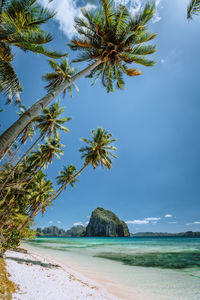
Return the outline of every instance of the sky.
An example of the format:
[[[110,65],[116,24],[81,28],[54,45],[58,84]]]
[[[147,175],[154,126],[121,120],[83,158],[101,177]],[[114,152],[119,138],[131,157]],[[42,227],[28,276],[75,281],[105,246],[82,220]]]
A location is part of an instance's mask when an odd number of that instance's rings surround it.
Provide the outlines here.
[[[196,17],[189,23],[186,18],[186,11],[188,0],[162,0],[157,2],[158,13],[150,26],[150,31],[158,34],[156,40],[157,52],[151,56],[158,62],[154,67],[149,68],[141,67],[143,74],[137,77],[126,78],[126,89],[122,91],[117,90],[113,93],[107,94],[99,81],[92,87],[90,79],[83,78],[77,82],[80,92],[75,91],[72,99],[68,96],[60,101],[65,110],[64,116],[71,116],[73,120],[66,124],[70,131],[69,134],[60,134],[65,153],[60,160],[55,159],[52,165],[45,171],[53,182],[64,165],[72,163],[79,169],[83,166],[83,162],[80,158],[79,148],[83,146],[79,138],[91,136],[90,131],[100,126],[110,131],[117,140],[117,159],[113,161],[112,170],[100,169],[94,170],[89,166],[81,175],[75,189],[69,188],[65,190],[43,216],[39,215],[35,220],[37,228],[53,225],[68,229],[74,224],[87,224],[92,211],[97,207],[102,207],[113,211],[123,220],[127,222],[131,232],[142,232],[146,231],[163,232],[200,231],[200,162],[199,158],[200,148],[200,117],[199,80],[200,18]],[[54,0],[50,4],[57,12],[55,19],[45,25],[45,29],[54,34],[55,39],[48,47],[69,53],[69,59],[76,57],[76,53],[70,51],[66,44],[75,34],[73,18],[80,15],[80,6],[89,8],[96,5],[95,1]],[[43,55],[25,54],[15,48],[15,67],[25,91],[21,95],[23,103],[28,107],[45,94],[44,83],[40,77],[50,71],[47,60]],[[17,119],[17,106],[6,106],[5,112],[1,113],[1,133]],[[122,0],[128,7],[133,14],[143,5],[145,1],[134,1]],[[80,70],[85,67],[84,63],[75,66]],[[39,0],[43,5],[47,5],[48,0]],[[1,95],[2,103],[6,100]]]

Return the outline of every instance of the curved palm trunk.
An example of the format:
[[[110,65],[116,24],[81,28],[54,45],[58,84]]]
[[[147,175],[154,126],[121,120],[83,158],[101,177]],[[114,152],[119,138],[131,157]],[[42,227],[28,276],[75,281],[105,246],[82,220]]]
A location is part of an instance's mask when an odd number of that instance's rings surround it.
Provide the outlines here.
[[[77,80],[91,71],[100,64],[102,63],[101,59],[99,59],[91,65],[79,72],[75,75],[69,80],[65,81],[52,91],[32,105],[32,107],[27,110],[20,118],[3,133],[0,137],[0,158],[7,147],[13,142],[13,141],[18,134],[24,130],[24,129],[33,119],[35,117],[49,104],[65,89],[69,87],[71,85]]]
[[[42,133],[38,138],[32,145],[23,155],[20,159],[14,166],[10,173],[9,173],[7,178],[4,183],[0,189],[0,191],[4,188],[6,184],[14,172],[17,168],[20,163],[21,162],[22,162],[27,155],[34,147],[38,142],[41,138],[42,139],[46,132],[46,131]]]
[[[0,213],[0,231],[6,223],[8,218],[7,218],[9,215],[16,202],[18,199],[22,194],[22,193],[23,192],[19,193],[17,197],[13,199],[13,200],[5,209],[1,215]],[[44,165],[44,163],[29,181],[28,181],[24,187],[24,189],[33,181],[36,175],[40,172]]]
[[[52,199],[56,198],[58,194],[60,194],[67,185],[71,182],[78,176],[82,173],[82,172],[91,162],[91,160],[84,165],[82,169],[75,174],[71,179],[64,184],[49,198],[39,207],[35,210],[27,220],[19,229],[20,232],[24,229],[37,214],[40,213],[43,208],[48,205],[48,204]]]

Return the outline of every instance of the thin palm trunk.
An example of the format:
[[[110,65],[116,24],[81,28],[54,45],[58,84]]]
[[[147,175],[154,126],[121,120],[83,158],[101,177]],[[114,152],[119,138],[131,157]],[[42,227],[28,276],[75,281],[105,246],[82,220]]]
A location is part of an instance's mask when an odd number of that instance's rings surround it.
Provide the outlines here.
[[[21,144],[18,148],[15,153],[7,163],[8,164],[10,164],[16,156],[18,152],[19,152],[24,143],[21,143]],[[0,168],[1,168],[1,167],[0,166]]]
[[[48,105],[61,93],[67,88],[70,86],[77,80],[84,76],[91,71],[100,64],[102,63],[102,62],[101,58],[86,68],[79,72],[70,79],[65,81],[57,87],[51,92],[47,94],[47,95],[40,99],[30,108],[12,125],[0,136],[0,156],[2,156],[2,154],[5,150],[13,141],[17,135],[25,129],[25,128],[33,119],[35,117]]]
[[[82,172],[91,162],[91,160],[85,164],[81,170],[77,172],[74,176],[59,188],[52,196],[42,203],[42,205],[32,212],[31,216],[27,219],[27,220],[19,229],[20,232],[24,229],[37,214],[40,213],[43,208],[46,207],[51,200],[57,197],[57,195],[61,193],[66,186],[71,182],[78,176],[82,173]]]
[[[14,172],[17,168],[20,163],[25,159],[27,155],[34,147],[39,141],[41,139],[42,139],[46,132],[46,131],[42,133],[39,137],[32,145],[24,154],[20,159],[14,166],[10,173],[9,173],[7,178],[4,183],[0,189],[0,191],[3,190],[3,189],[10,178]]]
[[[9,216],[9,214],[14,206],[16,202],[20,196],[21,194],[22,196],[22,192],[18,194],[16,198],[14,198],[12,202],[7,206],[6,207],[3,213],[1,214],[0,215],[0,229],[2,229],[5,224],[7,220],[4,219],[8,216]],[[43,168],[44,164],[43,164],[34,175],[26,184],[24,187],[24,189],[34,180],[35,176],[39,173],[42,168]]]

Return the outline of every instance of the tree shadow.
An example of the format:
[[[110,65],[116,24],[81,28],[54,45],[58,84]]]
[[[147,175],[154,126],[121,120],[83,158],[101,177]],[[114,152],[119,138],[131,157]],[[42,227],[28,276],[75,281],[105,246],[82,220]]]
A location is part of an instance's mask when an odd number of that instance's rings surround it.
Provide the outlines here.
[[[42,267],[50,269],[57,268],[61,267],[60,266],[56,264],[46,263],[45,263],[38,261],[27,259],[18,258],[14,257],[8,257],[10,256],[6,257],[6,259],[15,261],[19,263],[19,264],[23,264],[23,263],[27,265],[29,264],[42,266]]]

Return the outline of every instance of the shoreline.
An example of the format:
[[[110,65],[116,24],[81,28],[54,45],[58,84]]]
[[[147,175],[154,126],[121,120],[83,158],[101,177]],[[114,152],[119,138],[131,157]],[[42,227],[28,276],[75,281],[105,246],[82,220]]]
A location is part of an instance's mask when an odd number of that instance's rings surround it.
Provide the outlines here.
[[[84,300],[122,300],[122,299],[111,294],[102,286],[98,283],[88,278],[67,266],[58,262],[54,259],[46,258],[42,255],[38,254],[33,251],[28,250],[27,253],[12,251],[8,251],[5,258],[6,268],[9,275],[9,280],[13,282],[18,287],[17,291],[13,294],[13,299],[18,300],[45,300],[43,299],[53,300],[57,299],[62,300],[73,300],[77,299]]]

